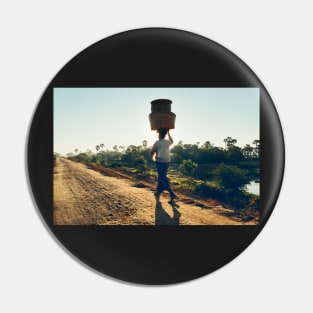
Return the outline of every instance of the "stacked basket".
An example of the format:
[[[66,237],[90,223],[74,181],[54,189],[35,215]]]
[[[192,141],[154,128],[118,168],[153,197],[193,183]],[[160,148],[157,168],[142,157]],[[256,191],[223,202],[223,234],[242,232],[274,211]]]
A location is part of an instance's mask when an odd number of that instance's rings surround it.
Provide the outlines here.
[[[174,129],[175,127],[175,123],[176,115],[172,112],[171,111],[171,105],[172,101],[167,99],[156,99],[158,100],[153,100],[151,103],[151,112],[149,115],[151,130],[157,130],[163,128],[170,129]]]

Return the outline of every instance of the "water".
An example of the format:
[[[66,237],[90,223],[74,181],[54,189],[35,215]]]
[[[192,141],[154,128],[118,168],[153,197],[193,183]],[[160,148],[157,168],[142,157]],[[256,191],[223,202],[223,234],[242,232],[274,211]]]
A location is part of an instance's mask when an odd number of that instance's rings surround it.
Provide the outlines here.
[[[260,184],[259,182],[251,181],[250,184],[246,185],[246,191],[253,194],[258,195],[260,195]]]

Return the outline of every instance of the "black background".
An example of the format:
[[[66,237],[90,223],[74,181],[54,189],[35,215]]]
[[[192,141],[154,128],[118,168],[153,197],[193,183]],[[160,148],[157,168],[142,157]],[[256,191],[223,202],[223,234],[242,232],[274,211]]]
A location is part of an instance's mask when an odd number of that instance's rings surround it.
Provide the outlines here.
[[[284,168],[284,145],[281,127],[275,108],[266,90],[253,72],[238,58],[228,50],[205,38],[183,31],[167,29],[143,29],[122,33],[105,39],[91,46],[72,59],[55,77],[46,90],[39,104],[30,129],[28,147],[28,173],[31,186],[37,205],[47,225],[62,244],[79,259],[102,273],[127,281],[145,284],[168,284],[190,280],[212,272],[232,260],[248,246],[261,230],[272,212],[280,190]],[[53,163],[53,87],[247,87],[260,87],[260,103],[261,175],[261,223],[257,226],[183,226],[179,227],[167,226],[53,226],[53,217],[52,171]]]

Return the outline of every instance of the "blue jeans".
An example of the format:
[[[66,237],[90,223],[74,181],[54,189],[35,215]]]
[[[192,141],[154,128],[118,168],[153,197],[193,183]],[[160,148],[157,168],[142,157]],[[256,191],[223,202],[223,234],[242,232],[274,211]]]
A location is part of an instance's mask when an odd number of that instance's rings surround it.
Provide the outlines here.
[[[156,166],[158,174],[158,182],[156,191],[156,195],[160,195],[164,190],[168,191],[170,193],[171,197],[175,196],[174,192],[171,189],[168,178],[167,177],[167,172],[169,167],[169,163],[160,162],[156,162]]]

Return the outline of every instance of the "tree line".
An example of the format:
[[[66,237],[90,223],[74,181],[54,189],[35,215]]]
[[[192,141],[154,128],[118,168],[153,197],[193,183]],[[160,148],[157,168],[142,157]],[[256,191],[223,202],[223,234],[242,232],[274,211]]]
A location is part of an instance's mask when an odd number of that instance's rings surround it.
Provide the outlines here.
[[[219,177],[230,175],[238,177],[237,182],[238,189],[243,185],[254,179],[258,179],[259,171],[259,162],[260,140],[253,140],[254,147],[248,144],[241,148],[236,145],[237,140],[230,137],[224,139],[225,147],[215,147],[209,140],[201,144],[198,142],[194,144],[185,144],[180,140],[171,150],[171,156],[172,168],[179,171],[185,175],[194,177],[198,179],[207,180],[213,179],[218,173],[216,168],[219,164]],[[143,140],[142,145],[129,145],[128,147],[115,145],[112,150],[106,149],[104,144],[95,145],[96,153],[94,153],[90,150],[83,152],[79,152],[75,148],[75,153],[70,153],[66,155],[71,160],[88,163],[95,163],[103,166],[118,167],[122,166],[134,168],[137,173],[148,173],[153,167],[153,161],[150,156],[150,148],[146,140]],[[225,178],[223,181],[223,186],[229,185]]]
[[[242,148],[236,146],[237,140],[230,137],[224,138],[225,147],[216,147],[209,141],[204,142],[201,146],[199,142],[192,144],[185,144],[180,140],[171,150],[171,159],[172,163],[183,164],[181,168],[187,171],[192,172],[192,166],[190,162],[197,164],[221,163],[230,164],[237,164],[240,162],[247,160],[258,160],[260,156],[260,140],[253,140],[252,145],[247,144]],[[134,166],[138,165],[140,166],[152,164],[152,161],[149,153],[151,148],[146,140],[143,140],[142,145],[119,146],[115,145],[112,150],[106,149],[104,144],[95,145],[96,153],[89,150],[80,153],[76,148],[73,153],[68,153],[67,156],[70,159],[82,162],[88,162],[97,163],[104,166],[116,166],[121,165]]]

